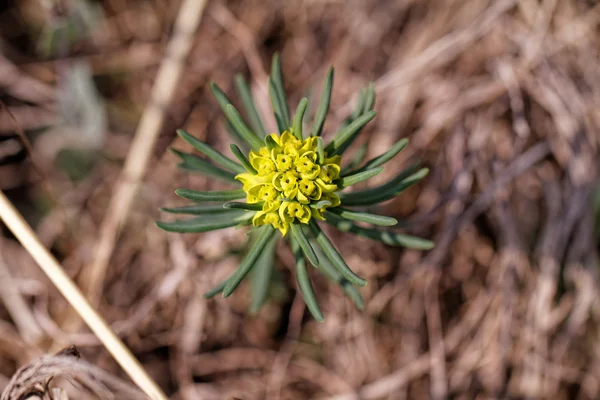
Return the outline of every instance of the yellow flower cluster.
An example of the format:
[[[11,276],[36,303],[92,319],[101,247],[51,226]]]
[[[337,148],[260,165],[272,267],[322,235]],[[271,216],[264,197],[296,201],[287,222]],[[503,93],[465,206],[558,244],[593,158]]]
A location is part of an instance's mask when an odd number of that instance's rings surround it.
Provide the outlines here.
[[[261,211],[257,212],[252,222],[256,226],[271,224],[285,236],[291,223],[296,219],[306,225],[312,217],[323,220],[322,212],[328,207],[337,207],[340,203],[339,197],[334,193],[338,188],[334,181],[339,178],[341,156],[326,158],[326,153],[319,161],[317,137],[310,137],[304,140],[299,140],[289,131],[285,131],[280,137],[275,134],[270,135],[272,145],[263,147],[258,152],[250,151],[249,160],[256,173],[240,173],[235,178],[243,183],[243,188],[247,195],[247,203],[264,202]]]

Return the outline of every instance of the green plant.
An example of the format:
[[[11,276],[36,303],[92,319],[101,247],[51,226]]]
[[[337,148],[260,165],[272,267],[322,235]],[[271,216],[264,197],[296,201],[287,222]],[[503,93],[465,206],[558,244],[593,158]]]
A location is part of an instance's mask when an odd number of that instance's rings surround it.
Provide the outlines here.
[[[365,286],[368,282],[352,271],[316,221],[323,221],[344,232],[349,232],[388,244],[429,250],[433,245],[430,241],[391,231],[364,227],[356,222],[388,227],[398,224],[394,218],[353,210],[345,206],[370,206],[393,198],[426,175],[428,169],[415,167],[402,171],[387,183],[375,188],[344,193],[344,189],[382,173],[384,165],[404,148],[408,141],[403,138],[382,155],[363,163],[365,148],[360,149],[346,166],[342,166],[342,156],[368,122],[374,118],[375,92],[372,84],[361,91],[356,109],[326,145],[321,136],[331,97],[333,81],[333,67],[328,73],[310,131],[306,132],[303,121],[308,103],[306,97],[300,101],[292,119],[288,108],[279,59],[275,54],[269,81],[270,97],[280,134],[267,135],[246,82],[242,76],[236,77],[236,89],[242,100],[250,127],[222,90],[213,83],[211,89],[227,118],[231,134],[235,140],[251,149],[249,154],[233,143],[230,147],[236,162],[184,131],[179,130],[178,134],[206,158],[173,150],[182,160],[180,167],[239,185],[240,189],[225,191],[198,191],[180,188],[176,194],[197,204],[191,206],[162,209],[171,213],[196,215],[193,219],[156,223],[163,230],[178,232],[203,232],[236,226],[252,225],[252,245],[237,270],[225,281],[206,294],[208,298],[221,292],[225,298],[231,294],[253,268],[253,309],[257,310],[265,302],[275,258],[275,245],[279,235],[289,241],[295,258],[298,284],[310,312],[319,322],[323,320],[307,271],[306,260],[331,280],[339,284],[359,309],[363,307],[363,301],[355,285]]]

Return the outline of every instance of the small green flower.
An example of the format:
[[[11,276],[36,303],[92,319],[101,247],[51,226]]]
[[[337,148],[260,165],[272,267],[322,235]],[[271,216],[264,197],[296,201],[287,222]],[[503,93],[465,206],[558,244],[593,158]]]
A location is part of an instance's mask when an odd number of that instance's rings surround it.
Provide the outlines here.
[[[236,226],[253,225],[252,244],[237,270],[228,279],[206,294],[208,298],[222,292],[224,297],[230,296],[252,269],[253,278],[253,311],[258,310],[266,301],[275,260],[275,245],[279,234],[289,242],[295,258],[298,284],[310,312],[319,322],[323,320],[306,268],[306,259],[329,279],[340,285],[358,308],[363,309],[362,297],[354,285],[365,286],[368,282],[352,271],[315,220],[323,221],[344,232],[349,232],[394,246],[428,249],[434,246],[430,241],[391,231],[360,225],[356,222],[389,227],[397,224],[395,218],[347,209],[351,206],[371,206],[393,198],[428,174],[426,168],[412,167],[402,171],[388,182],[375,188],[344,193],[344,189],[382,173],[384,165],[404,148],[408,141],[403,138],[382,155],[363,163],[365,152],[360,150],[342,168],[342,156],[368,122],[374,118],[374,88],[372,84],[361,91],[357,107],[326,146],[321,136],[330,101],[333,81],[333,68],[329,71],[309,135],[303,132],[303,122],[308,103],[305,97],[300,102],[291,121],[278,56],[273,58],[272,75],[269,80],[270,96],[279,132],[267,135],[246,82],[242,76],[236,77],[236,88],[243,102],[250,128],[225,94],[215,84],[211,85],[212,92],[227,116],[231,135],[249,153],[232,143],[230,147],[239,164],[182,130],[177,133],[207,158],[173,150],[182,160],[180,167],[239,185],[241,189],[226,191],[199,191],[180,189],[175,193],[198,204],[190,206],[162,209],[171,213],[197,215],[194,219],[156,223],[163,230],[178,232],[203,232]]]

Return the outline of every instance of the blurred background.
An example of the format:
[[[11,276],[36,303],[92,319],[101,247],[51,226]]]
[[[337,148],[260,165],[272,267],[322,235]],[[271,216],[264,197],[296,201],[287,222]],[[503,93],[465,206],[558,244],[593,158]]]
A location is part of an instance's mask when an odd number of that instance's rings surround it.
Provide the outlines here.
[[[7,0],[0,7],[0,187],[165,392],[173,399],[493,399],[591,399],[600,397],[599,215],[598,156],[600,113],[600,7],[592,0],[299,0],[189,1],[191,10],[201,17],[197,31],[173,29],[181,2],[161,0]],[[358,311],[339,289],[315,273],[312,277],[326,322],[317,324],[310,316],[296,287],[290,250],[282,246],[267,305],[251,314],[248,282],[229,298],[203,299],[202,294],[234,271],[245,243],[244,231],[235,229],[192,235],[168,234],[155,227],[162,206],[183,204],[174,194],[175,188],[214,189],[222,184],[179,169],[168,147],[191,150],[174,132],[180,127],[226,153],[229,142],[222,114],[207,85],[212,80],[232,95],[235,73],[247,77],[263,114],[267,116],[269,64],[273,53],[280,52],[292,110],[309,88],[318,95],[328,67],[335,66],[335,84],[325,137],[337,127],[354,106],[359,88],[375,81],[377,116],[355,148],[368,144],[367,158],[380,154],[402,137],[410,138],[409,146],[385,169],[381,182],[418,159],[432,170],[427,178],[382,207],[382,212],[400,219],[403,231],[436,241],[433,251],[406,250],[329,230],[351,268],[370,282],[363,290],[365,311]],[[126,376],[7,229],[0,224],[0,391],[19,367],[42,355],[76,344],[83,359],[124,380]],[[149,102],[170,39],[176,33],[190,44],[189,56],[168,60],[182,68],[172,89],[154,89],[163,102]]]

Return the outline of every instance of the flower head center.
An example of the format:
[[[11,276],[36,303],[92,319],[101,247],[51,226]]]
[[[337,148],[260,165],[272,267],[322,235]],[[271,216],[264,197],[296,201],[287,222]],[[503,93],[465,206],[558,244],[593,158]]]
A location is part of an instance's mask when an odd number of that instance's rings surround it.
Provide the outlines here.
[[[339,177],[340,167],[340,157],[327,158],[326,154],[318,155],[318,138],[312,137],[302,140],[297,139],[291,132],[287,131],[280,136],[271,133],[270,147],[265,146],[256,151],[250,152],[249,158],[252,165],[256,169],[256,174],[248,173],[239,174],[236,178],[244,183],[244,189],[248,194],[247,199],[248,203],[264,202],[262,210],[256,212],[253,222],[256,226],[269,224],[278,229],[285,235],[291,223],[299,222],[307,224],[312,217],[323,219],[322,214],[325,208],[338,206],[340,201],[335,192],[338,188],[335,182]],[[328,200],[322,208],[315,208],[310,206],[321,200]]]

